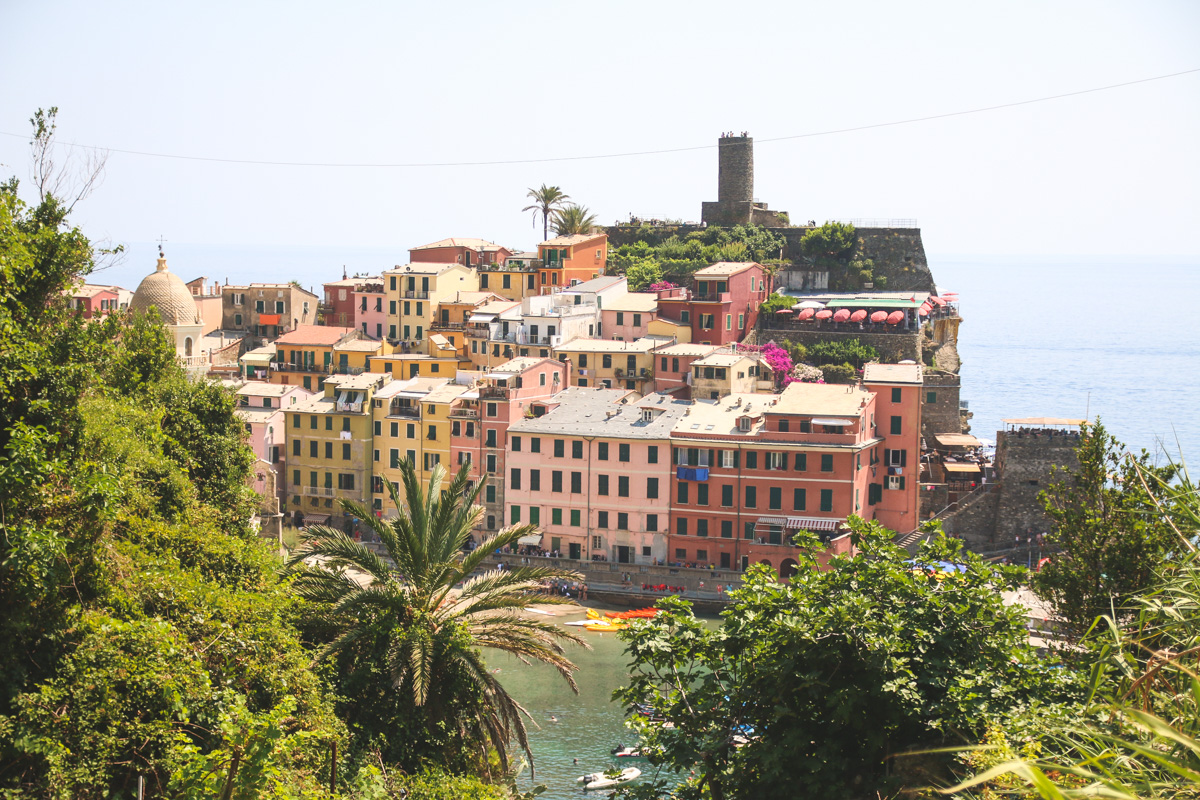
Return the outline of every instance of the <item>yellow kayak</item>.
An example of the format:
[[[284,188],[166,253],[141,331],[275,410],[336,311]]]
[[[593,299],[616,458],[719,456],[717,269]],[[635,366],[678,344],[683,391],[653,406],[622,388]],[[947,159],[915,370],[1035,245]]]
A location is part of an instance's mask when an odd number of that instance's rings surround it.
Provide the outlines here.
[[[585,630],[596,632],[615,632],[623,629],[627,626],[623,624],[616,625],[599,622],[595,624],[589,624],[585,626]]]

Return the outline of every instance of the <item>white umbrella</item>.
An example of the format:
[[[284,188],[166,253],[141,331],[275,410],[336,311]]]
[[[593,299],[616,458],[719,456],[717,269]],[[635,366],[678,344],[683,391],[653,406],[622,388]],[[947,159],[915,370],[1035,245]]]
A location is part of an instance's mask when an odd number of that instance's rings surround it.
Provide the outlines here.
[[[805,309],[803,308],[821,309],[825,308],[825,304],[814,300],[807,300],[796,304],[792,307],[795,309]]]

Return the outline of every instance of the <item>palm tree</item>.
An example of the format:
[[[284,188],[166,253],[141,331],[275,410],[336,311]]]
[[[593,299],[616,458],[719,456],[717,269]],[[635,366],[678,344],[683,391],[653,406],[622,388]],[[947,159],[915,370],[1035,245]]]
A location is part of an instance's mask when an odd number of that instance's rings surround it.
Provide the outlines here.
[[[586,207],[574,204],[554,211],[556,234],[560,236],[591,233],[596,228],[596,218]]]
[[[337,656],[367,672],[387,671],[392,693],[399,692],[424,713],[430,731],[450,731],[460,758],[464,748],[476,748],[485,771],[489,746],[497,751],[502,769],[507,769],[507,746],[514,736],[533,764],[522,716],[529,714],[507,693],[483,660],[481,647],[504,651],[529,664],[530,659],[553,665],[575,691],[574,665],[564,654],[563,641],[587,646],[581,639],[553,623],[523,618],[520,612],[533,603],[570,601],[535,594],[542,580],[580,580],[580,574],[555,568],[513,566],[476,573],[490,553],[536,531],[535,525],[510,526],[468,553],[463,549],[484,510],[475,503],[483,483],[468,491],[468,464],[462,467],[443,491],[446,469],[436,466],[424,493],[411,460],[400,462],[404,497],[390,481],[385,484],[400,515],[391,520],[380,520],[362,504],[342,501],[343,511],[366,522],[382,543],[391,564],[341,531],[327,526],[310,526],[287,563],[299,595],[323,608],[332,636],[316,660]]]
[[[533,210],[542,212],[543,222],[544,229],[543,240],[548,239],[549,218],[569,197],[556,186],[548,186],[544,184],[538,189],[529,189],[526,196],[533,199],[534,203],[522,209],[523,212]]]

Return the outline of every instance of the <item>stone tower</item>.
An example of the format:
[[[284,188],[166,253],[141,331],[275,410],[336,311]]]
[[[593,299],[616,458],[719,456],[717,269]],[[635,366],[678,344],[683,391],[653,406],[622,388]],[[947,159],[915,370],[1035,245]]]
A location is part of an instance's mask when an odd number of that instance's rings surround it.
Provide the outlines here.
[[[706,224],[729,226],[741,224],[752,224],[773,227],[783,227],[788,225],[786,213],[770,211],[765,203],[759,203],[754,200],[754,166],[753,139],[747,134],[738,135],[727,133],[721,136],[718,142],[718,202],[703,202],[701,220]]]
[[[742,203],[753,203],[754,174],[753,139],[747,136],[726,136],[719,139],[718,157],[719,161],[718,174],[718,201],[723,204]]]

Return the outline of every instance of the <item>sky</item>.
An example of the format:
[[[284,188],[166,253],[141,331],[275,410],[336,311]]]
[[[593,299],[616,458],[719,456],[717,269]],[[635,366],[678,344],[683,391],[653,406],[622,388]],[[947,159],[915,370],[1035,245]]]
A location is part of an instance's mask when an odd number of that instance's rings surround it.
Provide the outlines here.
[[[110,152],[104,182],[73,214],[88,235],[118,243],[167,242],[260,248],[373,248],[405,262],[407,248],[450,236],[481,237],[526,250],[540,241],[541,224],[522,211],[529,187],[557,185],[608,224],[631,215],[698,220],[702,201],[716,199],[716,140],[723,130],[748,131],[756,138],[756,197],[798,219],[916,218],[929,254],[1196,255],[1200,198],[1200,72],[1012,108],[837,134],[764,141],[1007,104],[1200,68],[1200,3],[1192,2],[832,2],[380,3],[72,2],[1,0],[0,134],[0,163],[0,176],[29,177],[28,120],[36,108],[58,106],[58,141],[191,158],[164,158]],[[371,166],[285,166],[196,160],[215,159]],[[591,156],[685,148],[680,152],[605,158]],[[484,161],[527,162],[481,166],[429,166]]]

